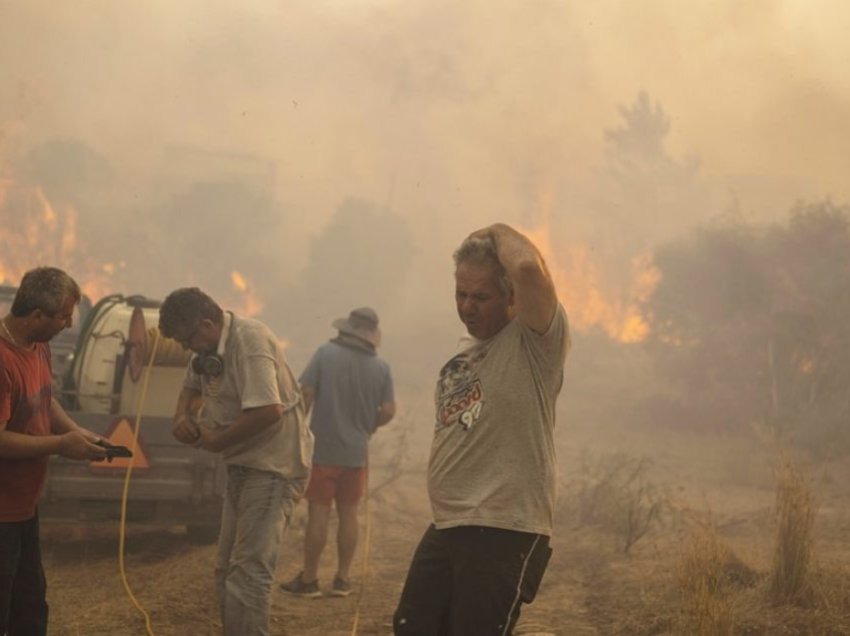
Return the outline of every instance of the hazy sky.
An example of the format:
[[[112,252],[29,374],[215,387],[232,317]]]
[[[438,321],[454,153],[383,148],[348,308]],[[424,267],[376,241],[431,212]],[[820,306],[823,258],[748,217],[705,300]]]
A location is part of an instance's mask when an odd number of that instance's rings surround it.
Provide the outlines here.
[[[23,127],[22,143],[50,135],[81,136],[112,157],[125,156],[129,145],[155,154],[163,143],[184,143],[262,154],[279,162],[280,187],[306,197],[327,197],[331,208],[343,193],[385,197],[394,172],[398,190],[407,191],[419,173],[493,191],[505,186],[489,178],[512,173],[535,158],[577,173],[599,159],[602,129],[617,123],[616,108],[644,89],[664,106],[674,122],[670,141],[675,152],[699,154],[708,173],[723,175],[776,175],[810,182],[839,196],[848,196],[845,174],[850,140],[850,75],[846,73],[850,11],[846,3],[797,0],[596,2],[542,1],[269,1],[102,2],[68,3],[3,0],[0,27],[3,77],[3,119]],[[465,184],[472,171],[483,183]]]
[[[747,212],[778,218],[799,198],[850,199],[847,176],[850,153],[850,75],[846,70],[850,44],[850,5],[842,1],[768,0],[520,1],[244,0],[63,3],[43,0],[0,0],[0,150],[7,158],[53,138],[81,139],[107,157],[127,198],[149,188],[153,175],[167,171],[175,147],[234,152],[273,164],[275,196],[286,212],[284,261],[294,276],[305,260],[309,238],[321,229],[344,198],[352,195],[388,205],[410,221],[421,247],[418,273],[439,267],[449,271],[448,251],[468,232],[497,218],[530,227],[550,218],[554,246],[591,235],[595,225],[614,235],[620,230],[592,206],[601,195],[606,130],[621,124],[618,106],[632,103],[641,90],[663,106],[672,123],[667,148],[674,159],[698,159],[700,177],[717,198],[693,207],[700,214],[720,213],[733,197]],[[442,270],[431,287],[448,283]]]

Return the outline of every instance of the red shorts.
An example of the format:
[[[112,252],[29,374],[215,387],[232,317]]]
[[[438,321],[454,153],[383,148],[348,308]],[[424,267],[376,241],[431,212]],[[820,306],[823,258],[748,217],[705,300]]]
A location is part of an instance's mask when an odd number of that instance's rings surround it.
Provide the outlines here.
[[[354,505],[360,500],[365,491],[367,476],[367,467],[350,467],[313,464],[310,479],[304,497],[309,501],[329,505],[334,501],[339,505]]]

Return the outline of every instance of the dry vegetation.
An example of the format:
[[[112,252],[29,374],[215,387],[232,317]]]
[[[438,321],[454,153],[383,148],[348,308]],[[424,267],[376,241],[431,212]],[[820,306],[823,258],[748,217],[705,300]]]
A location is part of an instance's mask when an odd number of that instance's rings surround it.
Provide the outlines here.
[[[659,523],[668,503],[657,487],[648,480],[647,473],[652,461],[645,457],[637,458],[618,453],[591,459],[586,453],[582,455],[578,468],[567,482],[567,496],[560,508],[560,520],[567,523],[574,521],[581,525],[587,525],[609,531],[614,535],[616,547],[627,555],[633,546],[648,533],[651,528]]]
[[[611,436],[573,426],[559,430],[563,475],[553,559],[536,602],[522,612],[517,634],[703,635],[850,634],[850,513],[845,485],[850,479],[850,460],[811,464],[766,450],[757,441],[671,433],[653,437],[620,431]],[[428,426],[408,415],[401,426],[376,443],[373,483],[380,486],[371,499],[372,527],[369,573],[359,609],[359,634],[391,634],[391,617],[412,552],[429,518],[423,471]],[[143,622],[127,600],[117,574],[115,527],[73,528],[45,527],[45,563],[50,583],[51,635],[144,634]],[[136,596],[151,613],[156,636],[219,634],[211,582],[214,547],[190,545],[179,529],[132,528],[128,541],[127,568]],[[273,635],[349,634],[358,605],[356,595],[346,599],[300,600],[276,590],[272,598]],[[301,505],[286,540],[277,578],[288,578],[298,567],[305,512]],[[333,573],[333,551],[329,548],[319,579],[328,581]]]
[[[752,465],[741,475],[716,471],[727,463],[714,464],[721,454],[732,453],[741,461],[759,462],[752,448],[737,447],[735,440],[697,439],[679,441],[698,442],[705,454],[701,459],[681,448],[683,455],[669,460],[665,470],[653,471],[652,478],[678,484],[675,495],[654,502],[665,513],[657,516],[640,543],[634,542],[631,557],[596,554],[595,584],[608,591],[595,590],[592,617],[598,634],[697,634],[701,635],[750,634],[850,634],[850,561],[846,535],[848,527],[847,496],[835,481],[850,472],[850,462],[833,463],[824,474],[833,476],[816,482],[808,475],[815,467],[804,468],[785,454],[773,455],[764,450],[763,460],[775,462],[773,480],[758,484],[738,485],[752,480]],[[605,501],[595,501],[591,509],[623,509],[623,502],[629,502],[628,509],[643,509],[643,519],[653,507],[653,499],[645,494],[659,492],[647,479],[636,480],[635,467],[646,466],[645,461],[616,453],[595,463],[608,469],[601,471],[591,469],[587,475],[602,474],[590,490],[584,485],[576,491],[580,503],[592,492],[592,501],[605,493]],[[597,552],[610,536],[621,546],[625,525],[594,523]],[[816,488],[830,501],[828,508],[818,508]],[[611,475],[631,475],[629,479],[612,479]]]
[[[789,460],[784,458],[776,471],[777,487],[776,510],[776,545],[770,583],[770,597],[776,604],[806,604],[812,601],[812,583],[810,574],[815,510],[811,489],[800,469]]]

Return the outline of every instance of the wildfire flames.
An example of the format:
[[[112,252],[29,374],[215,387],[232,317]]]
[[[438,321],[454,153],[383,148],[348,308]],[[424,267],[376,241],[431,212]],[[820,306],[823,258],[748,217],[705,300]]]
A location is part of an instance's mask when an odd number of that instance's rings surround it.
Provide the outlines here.
[[[236,308],[237,312],[247,316],[254,316],[260,313],[263,308],[263,303],[257,295],[250,282],[238,271],[235,270],[231,272],[231,282],[234,289],[240,292],[241,300],[241,307]]]
[[[10,167],[0,164],[0,221],[3,225],[2,238],[0,245],[0,284],[16,286],[26,271],[38,266],[47,265],[58,267],[70,273],[80,285],[83,292],[93,301],[112,293],[134,293],[137,289],[125,289],[126,283],[117,280],[118,274],[126,272],[127,262],[99,262],[94,254],[88,254],[78,239],[78,212],[72,204],[51,201],[42,187],[14,178]],[[238,271],[232,271],[230,279],[231,286],[224,298],[240,314],[250,316],[258,314],[264,306],[249,280]],[[186,280],[193,280],[194,276],[188,275]],[[185,281],[175,280],[175,286]]]
[[[125,266],[125,262],[113,263],[99,263],[79,250],[77,229],[78,213],[71,204],[54,205],[48,198],[41,187],[21,184],[7,176],[0,179],[0,216],[4,225],[2,247],[0,251],[0,284],[17,285],[25,272],[39,265],[50,265],[62,268],[72,274],[80,283],[83,292],[94,300],[112,291],[112,279],[114,274]]]
[[[0,165],[0,220],[4,225],[0,250],[0,284],[17,285],[25,272],[38,265],[53,265],[66,270],[78,280],[84,293],[94,301],[109,293],[138,291],[124,289],[115,277],[127,268],[126,262],[99,262],[78,244],[78,213],[72,204],[50,201],[43,188],[13,178],[7,166]],[[600,328],[612,339],[628,343],[643,341],[649,335],[649,327],[640,310],[641,302],[649,297],[661,277],[646,254],[633,259],[628,283],[621,289],[606,288],[599,265],[587,245],[575,242],[553,248],[548,219],[534,228],[525,232],[541,251],[547,263],[561,300],[569,312],[571,323],[577,330]],[[240,270],[230,272],[230,285],[222,300],[242,315],[255,316],[263,310],[264,305],[251,281]],[[541,210],[550,209],[542,200]]]
[[[626,343],[634,343],[644,341],[649,334],[649,326],[641,312],[640,306],[650,295],[660,281],[660,272],[653,266],[651,258],[648,254],[638,256],[632,259],[629,280],[626,289],[614,290],[605,288],[599,267],[587,245],[576,243],[567,244],[557,250],[553,249],[548,223],[544,223],[533,229],[523,231],[537,246],[545,260],[556,287],[558,297],[567,310],[572,328],[579,330],[600,328],[612,339]]]

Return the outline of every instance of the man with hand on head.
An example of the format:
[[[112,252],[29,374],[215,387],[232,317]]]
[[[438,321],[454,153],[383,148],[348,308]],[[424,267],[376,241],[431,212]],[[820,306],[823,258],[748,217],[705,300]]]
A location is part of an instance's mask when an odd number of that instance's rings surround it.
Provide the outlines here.
[[[160,308],[159,327],[163,335],[174,339],[193,352],[174,418],[174,435],[179,441],[222,455],[228,471],[216,569],[216,584],[225,636],[267,636],[269,632],[269,602],[282,535],[296,503],[305,490],[312,453],[312,436],[307,426],[303,402],[295,380],[287,364],[282,344],[264,323],[223,311],[213,299],[197,288],[182,288],[170,293]],[[197,421],[193,408],[201,398],[203,402],[202,416]]]
[[[9,314],[0,319],[0,634],[39,636],[47,633],[48,607],[46,600],[46,583],[41,559],[37,502],[44,484],[49,456],[56,455],[78,460],[103,460],[106,455],[105,449],[95,444],[100,437],[76,424],[52,396],[53,384],[49,341],[63,330],[71,326],[74,311],[82,296],[76,282],[64,271],[51,267],[40,267],[26,273],[18,288]]]
[[[521,604],[533,601],[548,562],[555,504],[556,462],[554,443],[555,402],[562,384],[564,362],[569,345],[567,319],[542,256],[531,241],[507,225],[496,224],[471,234],[455,253],[455,298],[458,314],[469,334],[458,351],[442,368],[437,384],[435,428],[428,470],[428,489],[434,518],[414,554],[394,619],[395,635],[480,634],[510,634],[518,618]]]
[[[308,412],[312,404],[311,428],[316,440],[311,477],[305,496],[309,505],[304,550],[304,568],[293,579],[280,585],[286,592],[307,597],[321,596],[318,584],[318,569],[320,557],[326,543],[329,517],[335,501],[339,524],[337,538],[338,556],[337,571],[329,592],[333,596],[348,596],[351,592],[350,571],[358,538],[358,505],[366,489],[369,439],[377,428],[389,422],[395,414],[393,384],[389,365],[376,354],[381,339],[377,314],[371,308],[363,307],[350,312],[349,317],[336,320],[333,325],[339,332],[338,336],[318,348],[299,379]]]

